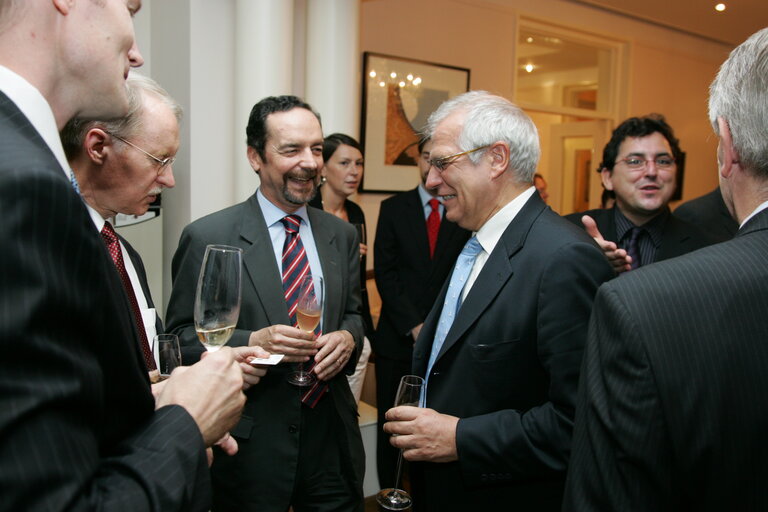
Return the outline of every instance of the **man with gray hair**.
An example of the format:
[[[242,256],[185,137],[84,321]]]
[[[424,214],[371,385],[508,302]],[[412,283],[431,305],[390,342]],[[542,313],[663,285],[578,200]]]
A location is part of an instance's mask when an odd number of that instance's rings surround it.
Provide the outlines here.
[[[393,446],[403,449],[406,460],[420,462],[411,465],[416,510],[444,511],[498,508],[500,503],[513,510],[559,510],[570,448],[572,419],[582,351],[594,295],[599,285],[612,277],[612,269],[598,247],[586,233],[547,208],[532,183],[540,152],[537,131],[530,118],[506,99],[479,91],[463,94],[443,104],[429,119],[428,134],[433,142],[426,186],[442,197],[446,218],[473,232],[423,326],[414,349],[413,373],[426,377],[425,408],[399,407],[387,411],[386,432],[400,435],[391,439]]]
[[[764,403],[768,388],[768,322],[765,317],[768,306],[768,137],[768,29],[762,29],[734,50],[721,68],[710,89],[709,116],[719,142],[717,152],[720,186],[726,206],[740,225],[734,239],[640,269],[600,288],[591,321],[579,394],[573,448],[564,509],[576,511],[655,510],[768,510],[768,437],[768,410]]]

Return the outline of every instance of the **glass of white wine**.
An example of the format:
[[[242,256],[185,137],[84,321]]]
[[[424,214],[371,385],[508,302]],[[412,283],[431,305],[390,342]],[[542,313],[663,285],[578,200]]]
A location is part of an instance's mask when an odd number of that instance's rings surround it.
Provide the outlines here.
[[[302,278],[299,283],[299,297],[296,312],[296,317],[299,329],[312,334],[320,323],[323,309],[323,279],[320,277],[315,277],[308,275]],[[305,371],[302,363],[298,363],[298,369],[288,374],[288,382],[300,387],[305,387],[314,383],[316,378],[313,373]]]
[[[209,352],[217,350],[229,340],[236,326],[239,314],[241,301],[241,283],[242,249],[236,247],[221,245],[207,245],[198,282],[194,307],[194,316],[195,328],[199,339]]]
[[[383,509],[390,510],[405,510],[411,507],[412,503],[412,499],[408,492],[399,488],[402,474],[402,465],[403,457],[402,450],[399,450],[394,485],[394,487],[380,490],[376,497],[377,502]],[[395,400],[394,406],[406,406],[423,407],[423,396],[424,378],[414,375],[406,375],[401,378]]]

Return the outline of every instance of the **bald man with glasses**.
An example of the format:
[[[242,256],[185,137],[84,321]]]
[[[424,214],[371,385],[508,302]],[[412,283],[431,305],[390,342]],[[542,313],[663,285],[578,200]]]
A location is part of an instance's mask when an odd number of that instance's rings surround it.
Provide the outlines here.
[[[715,242],[696,226],[671,215],[668,205],[676,189],[678,170],[684,156],[669,124],[658,113],[646,116],[629,118],[618,126],[604,149],[602,162],[598,168],[604,188],[615,193],[616,201],[614,208],[590,210],[565,216],[570,221],[585,228],[601,247],[617,273],[623,272],[658,261],[685,254]]]

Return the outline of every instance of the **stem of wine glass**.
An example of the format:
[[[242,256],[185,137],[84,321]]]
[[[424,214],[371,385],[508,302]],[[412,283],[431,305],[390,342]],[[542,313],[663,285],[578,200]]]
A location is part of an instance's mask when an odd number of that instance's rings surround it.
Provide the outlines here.
[[[400,488],[400,484],[402,469],[403,451],[401,448],[398,453],[398,457],[397,461],[395,477],[394,486],[395,490]]]

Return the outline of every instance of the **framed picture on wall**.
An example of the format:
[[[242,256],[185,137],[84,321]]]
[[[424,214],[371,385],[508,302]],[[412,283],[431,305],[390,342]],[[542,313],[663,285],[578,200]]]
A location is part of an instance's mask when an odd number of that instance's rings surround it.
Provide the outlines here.
[[[361,190],[365,192],[395,192],[413,189],[420,181],[417,165],[419,139],[428,117],[442,102],[469,90],[470,69],[437,64],[417,60],[366,52],[363,56],[361,142],[364,148],[365,166]]]

